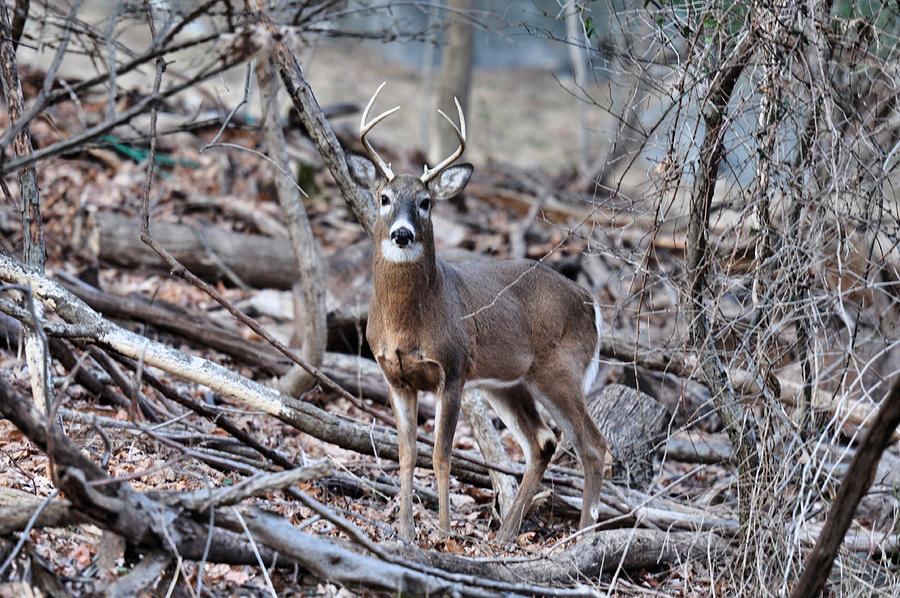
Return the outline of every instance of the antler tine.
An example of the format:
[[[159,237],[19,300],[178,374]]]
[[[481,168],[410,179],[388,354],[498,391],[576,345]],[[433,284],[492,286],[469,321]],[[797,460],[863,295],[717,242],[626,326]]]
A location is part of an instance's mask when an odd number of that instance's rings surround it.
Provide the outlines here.
[[[454,131],[459,141],[459,146],[456,151],[432,169],[428,169],[426,164],[425,171],[420,179],[423,183],[427,183],[443,170],[451,164],[463,154],[466,142],[466,125],[463,112],[457,98],[453,97],[458,112],[460,123],[459,127],[441,110],[437,111],[450,125]]]
[[[381,114],[373,119],[367,124],[368,115],[379,93],[387,82],[382,82],[377,88],[365,108],[361,117],[360,124],[360,140],[367,151],[369,156],[382,172],[389,182],[393,179],[394,175],[390,167],[377,153],[368,141],[366,137],[368,133],[373,127],[386,118],[400,109],[400,105]]]

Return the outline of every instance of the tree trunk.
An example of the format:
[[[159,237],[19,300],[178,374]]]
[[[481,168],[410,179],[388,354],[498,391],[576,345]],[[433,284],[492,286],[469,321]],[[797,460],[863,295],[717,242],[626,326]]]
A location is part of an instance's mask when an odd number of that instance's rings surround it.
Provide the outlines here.
[[[279,201],[281,205],[300,275],[294,287],[294,337],[298,342],[302,360],[316,368],[321,367],[327,340],[324,276],[321,258],[300,195],[300,190],[293,179],[284,174],[288,169],[287,151],[278,111],[277,96],[279,88],[274,67],[269,60],[259,60],[257,72],[262,97],[268,116],[265,127],[268,154],[275,166],[273,170]],[[277,383],[279,389],[292,396],[298,396],[314,384],[314,378],[305,370],[295,364]]]
[[[754,47],[752,37],[747,35],[731,53],[730,57],[718,72],[705,98],[706,107],[703,113],[703,120],[706,128],[698,159],[699,167],[691,197],[686,259],[684,268],[686,289],[684,309],[692,347],[698,352],[700,373],[712,396],[717,411],[725,425],[736,454],[739,481],[738,492],[742,523],[746,523],[749,513],[749,497],[752,491],[753,473],[759,462],[754,423],[746,415],[728,383],[727,375],[716,356],[706,315],[705,296],[710,259],[709,242],[709,224],[710,210],[724,149],[724,132],[727,125],[726,115],[729,102],[738,80]]]
[[[46,258],[39,190],[35,168],[30,165],[18,171],[19,200],[24,242],[23,255],[25,266],[32,271],[43,274]],[[0,65],[3,90],[6,98],[11,125],[15,125],[24,115],[24,98],[16,60],[16,47],[25,21],[17,22],[18,32],[14,31],[10,22],[5,0],[0,2]],[[41,331],[25,325],[25,354],[29,369],[33,397],[38,408],[47,415],[51,409],[50,366],[46,339]],[[13,141],[14,154],[20,157],[32,154],[32,143],[27,122]],[[31,302],[29,296],[24,295],[20,302],[25,307],[34,311],[38,322],[43,310],[39,302]]]
[[[454,132],[437,112],[438,108],[455,120],[456,110],[453,98],[458,99],[464,114],[468,112],[470,86],[473,58],[473,28],[466,15],[474,9],[474,0],[447,0],[447,14],[450,19],[447,28],[440,69],[438,73],[430,127],[428,156],[429,164],[434,165],[457,149],[458,141]]]

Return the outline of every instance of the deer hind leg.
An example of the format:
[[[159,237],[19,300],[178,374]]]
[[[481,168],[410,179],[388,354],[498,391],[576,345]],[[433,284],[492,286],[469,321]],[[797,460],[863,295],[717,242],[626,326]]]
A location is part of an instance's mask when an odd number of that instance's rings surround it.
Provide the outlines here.
[[[556,439],[551,430],[546,426],[537,410],[535,398],[523,382],[510,387],[486,390],[485,394],[489,402],[507,427],[511,430],[526,456],[526,471],[509,511],[506,515],[496,537],[498,541],[505,544],[512,540],[518,533],[521,523],[556,448]]]
[[[416,433],[417,425],[417,395],[415,391],[403,390],[391,386],[390,399],[397,427],[401,490],[400,497],[400,510],[397,525],[400,536],[409,542],[415,539],[415,533],[412,511],[413,477],[417,454]]]
[[[439,521],[441,530],[447,534],[450,530],[450,512],[449,489],[450,459],[454,436],[459,416],[462,388],[461,383],[448,381],[445,387],[439,394],[435,423],[433,461],[433,466],[438,487]]]
[[[536,382],[543,403],[575,448],[584,471],[585,479],[582,508],[579,527],[584,528],[597,522],[601,504],[600,494],[603,478],[607,443],[588,413],[580,376],[567,370],[562,373],[556,368],[552,377],[548,376]]]

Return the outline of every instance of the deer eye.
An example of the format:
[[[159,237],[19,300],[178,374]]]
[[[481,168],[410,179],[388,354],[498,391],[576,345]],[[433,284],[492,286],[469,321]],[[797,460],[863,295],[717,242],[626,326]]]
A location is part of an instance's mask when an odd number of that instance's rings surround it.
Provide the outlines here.
[[[424,211],[428,210],[430,204],[430,200],[428,198],[421,200],[419,204],[419,208]]]
[[[382,194],[380,200],[381,198],[381,204],[382,206],[386,206],[390,205],[390,199],[386,194]]]

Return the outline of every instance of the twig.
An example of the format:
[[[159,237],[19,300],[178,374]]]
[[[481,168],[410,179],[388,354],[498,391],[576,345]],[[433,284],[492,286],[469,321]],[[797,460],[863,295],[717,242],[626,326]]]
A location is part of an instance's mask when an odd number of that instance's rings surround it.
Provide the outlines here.
[[[211,508],[227,506],[232,506],[250,497],[285,488],[302,481],[310,481],[325,478],[332,475],[333,471],[329,461],[324,459],[309,465],[275,473],[258,473],[231,486],[227,486],[213,491],[209,489],[195,491],[180,498],[180,502],[188,508],[202,513]]]
[[[232,512],[238,520],[245,534],[249,541],[255,557],[263,574],[267,586],[273,598],[278,598],[277,594],[274,589],[266,567],[261,558],[254,538],[247,526],[240,512],[237,508],[232,508]]]
[[[252,68],[252,64],[247,64],[246,71],[243,96],[240,102],[235,105],[222,122],[221,126],[211,142],[203,146],[199,149],[199,153],[203,153],[207,149],[212,146],[218,144],[220,138],[236,113],[243,105],[247,104],[250,88]]]

